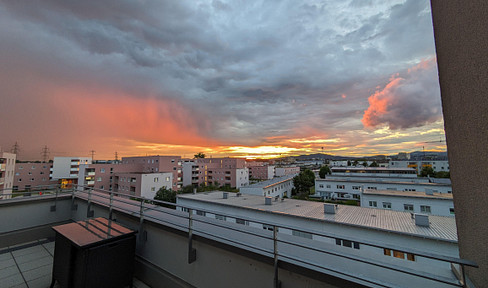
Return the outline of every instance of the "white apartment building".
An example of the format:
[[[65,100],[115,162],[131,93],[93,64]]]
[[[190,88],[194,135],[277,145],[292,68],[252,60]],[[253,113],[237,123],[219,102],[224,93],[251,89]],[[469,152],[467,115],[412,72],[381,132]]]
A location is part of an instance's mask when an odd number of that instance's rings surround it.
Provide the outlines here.
[[[435,172],[442,171],[450,171],[449,168],[449,162],[446,160],[433,160],[415,161],[405,160],[403,161],[389,161],[389,168],[412,168],[416,170],[418,175],[419,174],[423,167],[432,167]]]
[[[268,197],[220,192],[203,193],[178,195],[176,204],[184,206],[176,209],[188,212],[193,208],[194,219],[201,217],[241,230],[256,233],[267,233],[272,235],[276,225],[280,254],[315,263],[313,269],[326,269],[330,275],[336,275],[349,280],[357,274],[373,283],[381,283],[386,287],[449,287],[444,284],[427,279],[420,279],[408,274],[390,270],[385,272],[384,267],[400,268],[425,275],[433,279],[455,279],[450,264],[427,257],[426,254],[434,253],[449,257],[458,257],[457,234],[454,217],[417,215],[413,217],[410,213],[353,206],[326,204],[317,202],[288,199],[279,200]],[[213,229],[211,235],[232,241],[242,240],[243,234],[236,232],[230,234],[227,230]],[[250,245],[266,250],[256,238]],[[327,250],[329,253],[320,253],[309,250],[314,247]],[[299,245],[305,245],[308,250],[301,249]]]
[[[291,196],[291,192],[293,188],[293,179],[294,175],[286,175],[288,176],[279,177],[264,181],[253,184],[240,188],[240,193],[245,194],[263,196],[277,197],[282,198],[286,196],[288,197]]]
[[[431,191],[435,193],[452,193],[452,187],[450,184],[425,182],[429,178],[424,178],[422,182],[416,181],[410,181],[400,178],[383,178],[349,177],[344,177],[332,176],[325,179],[315,179],[315,196],[324,198],[325,199],[359,199],[362,191],[369,190],[385,190],[396,191],[413,192],[417,191],[425,193],[427,191]]]
[[[430,190],[426,192],[414,191],[407,191],[375,190],[364,190],[361,194],[361,206],[364,207],[384,209],[398,211],[402,211],[412,213],[418,213],[441,216],[454,216],[454,207],[452,194],[444,193],[435,193]]]
[[[15,166],[16,158],[16,154],[9,153],[5,152],[0,152],[0,199],[6,199],[11,197],[11,193],[13,188],[14,180]]]
[[[287,175],[295,175],[299,173],[300,173],[300,167],[294,166],[290,166],[286,167],[276,167],[275,170],[275,176],[277,177],[281,177]]]
[[[80,165],[85,164],[92,164],[92,157],[54,157],[52,171],[52,179],[57,180],[72,179],[77,181],[80,168]]]

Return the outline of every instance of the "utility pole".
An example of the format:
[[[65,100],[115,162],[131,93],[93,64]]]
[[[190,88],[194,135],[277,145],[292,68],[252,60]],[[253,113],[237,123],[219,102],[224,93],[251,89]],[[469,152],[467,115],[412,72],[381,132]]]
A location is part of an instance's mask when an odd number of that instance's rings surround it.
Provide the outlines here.
[[[90,150],[90,155],[91,153],[92,162],[94,160],[94,156],[96,151],[94,150]]]
[[[115,161],[118,161],[118,153],[119,152],[115,151]]]
[[[11,151],[13,154],[17,154],[17,156],[20,151],[20,148],[18,142],[16,141],[11,150]]]
[[[49,149],[46,144],[42,149],[41,151],[41,155],[43,160],[43,162],[47,162],[49,157],[50,151],[49,153]]]

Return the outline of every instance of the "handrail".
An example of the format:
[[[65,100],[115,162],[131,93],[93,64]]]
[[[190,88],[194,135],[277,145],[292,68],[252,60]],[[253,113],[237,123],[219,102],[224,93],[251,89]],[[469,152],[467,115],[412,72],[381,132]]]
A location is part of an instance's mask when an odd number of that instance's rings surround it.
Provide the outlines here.
[[[26,192],[18,192],[25,197],[30,197],[37,192],[43,192],[42,196],[35,195],[36,199],[45,196],[70,192],[76,197],[84,199],[84,194],[93,203],[97,203],[108,207],[110,211],[114,209],[135,215],[139,215],[141,226],[145,219],[151,219],[156,222],[166,223],[171,226],[178,227],[182,229],[210,237],[226,243],[231,243],[271,255],[275,254],[276,259],[288,259],[327,270],[334,270],[323,267],[318,267],[316,263],[280,253],[276,249],[276,244],[281,243],[287,245],[293,245],[302,249],[307,249],[314,252],[323,253],[357,262],[363,263],[425,279],[458,287],[464,287],[464,281],[452,282],[448,279],[443,279],[422,271],[417,271],[403,267],[363,258],[359,255],[338,253],[334,250],[309,246],[283,239],[276,238],[278,229],[289,229],[331,239],[339,239],[352,241],[370,247],[395,250],[401,252],[414,254],[415,256],[449,263],[460,264],[462,272],[462,279],[465,279],[464,266],[479,268],[476,263],[469,260],[422,251],[405,247],[397,247],[390,245],[381,245],[365,240],[328,233],[281,224],[272,223],[251,218],[231,215],[222,212],[205,209],[198,209],[174,203],[103,190],[79,185],[75,185],[69,189],[60,189],[49,184],[53,190],[34,188]],[[193,225],[187,226],[194,222],[201,223],[230,231],[241,233],[275,242],[275,251],[263,248],[209,233]],[[207,217],[192,217],[193,209],[207,213],[243,220],[252,223],[266,225],[273,227],[273,236],[259,233],[233,225],[229,222],[220,222]],[[186,225],[179,224],[154,215],[148,214],[149,211],[169,215],[187,221]],[[371,279],[364,279],[340,270],[340,274],[382,286],[382,283],[371,282]],[[176,212],[178,208],[187,209],[189,213]],[[0,190],[0,196],[6,195],[5,190]],[[173,209],[161,207],[163,206],[175,208]],[[126,207],[120,206],[120,204],[127,205]]]

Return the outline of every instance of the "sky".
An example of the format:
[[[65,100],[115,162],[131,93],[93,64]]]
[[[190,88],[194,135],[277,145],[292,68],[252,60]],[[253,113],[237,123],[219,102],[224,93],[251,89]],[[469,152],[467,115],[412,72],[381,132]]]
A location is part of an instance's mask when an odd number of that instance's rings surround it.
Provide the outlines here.
[[[274,157],[315,153],[349,156],[392,154],[422,150],[445,150],[441,102],[429,0],[386,1],[362,0],[342,1],[286,1],[106,0],[94,1],[54,0],[34,1],[0,1],[0,148],[8,152],[17,141],[20,149],[19,160],[40,159],[43,146],[49,147],[50,156],[90,156],[90,151],[95,150],[95,159],[113,159],[117,150],[118,157],[142,155],[178,155],[190,158],[199,151],[213,157]]]

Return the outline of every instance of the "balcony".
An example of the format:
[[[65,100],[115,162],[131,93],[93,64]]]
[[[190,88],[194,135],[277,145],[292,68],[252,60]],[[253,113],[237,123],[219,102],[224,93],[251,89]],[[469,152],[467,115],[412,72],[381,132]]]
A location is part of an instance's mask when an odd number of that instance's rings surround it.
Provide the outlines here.
[[[5,264],[11,257],[20,256],[12,250],[29,242],[31,246],[43,246],[35,248],[25,247],[29,251],[45,249],[50,255],[43,254],[40,269],[48,272],[39,277],[47,281],[51,263],[50,240],[53,236],[52,226],[93,217],[104,217],[112,219],[138,232],[136,256],[134,260],[136,279],[152,287],[270,287],[349,287],[353,286],[378,287],[463,287],[463,266],[477,266],[469,261],[437,254],[418,251],[407,247],[387,247],[359,239],[350,239],[363,247],[398,250],[416,255],[416,266],[431,261],[443,263],[442,268],[424,269],[399,265],[358,256],[350,252],[336,250],[319,242],[294,235],[313,235],[325,238],[332,238],[336,236],[324,232],[310,231],[302,227],[291,227],[260,222],[255,219],[238,219],[245,225],[220,220],[236,216],[217,211],[197,210],[171,203],[107,193],[79,186],[79,190],[61,190],[57,188],[50,191],[44,190],[41,196],[33,190],[30,197],[18,197],[0,201],[0,260],[0,280],[0,286],[5,287],[7,269],[19,269],[19,274],[30,270]],[[297,232],[291,236],[280,232],[292,229]],[[35,279],[23,276],[28,284]],[[458,278],[451,267],[458,267]],[[37,261],[27,261],[33,267]],[[220,217],[207,217],[214,214]]]

